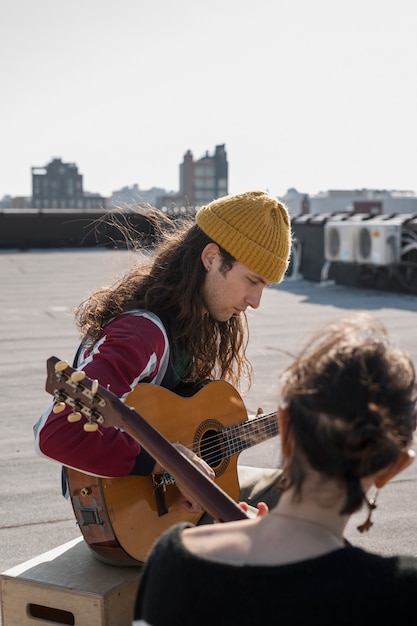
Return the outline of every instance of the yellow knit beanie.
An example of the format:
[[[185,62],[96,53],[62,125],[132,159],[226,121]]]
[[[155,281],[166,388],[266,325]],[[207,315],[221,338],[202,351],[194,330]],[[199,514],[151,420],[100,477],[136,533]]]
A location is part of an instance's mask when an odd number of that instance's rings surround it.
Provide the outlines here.
[[[291,230],[290,219],[286,207],[280,202],[272,198],[266,193],[258,191],[253,191],[236,195],[223,197],[204,206],[197,212],[196,221],[202,231],[237,260],[254,272],[275,283],[281,282],[287,269],[291,250]]]

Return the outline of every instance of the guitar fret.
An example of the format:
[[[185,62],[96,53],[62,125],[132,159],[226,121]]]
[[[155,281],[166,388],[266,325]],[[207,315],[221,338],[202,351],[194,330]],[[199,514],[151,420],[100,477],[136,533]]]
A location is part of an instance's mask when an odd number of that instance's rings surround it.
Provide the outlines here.
[[[276,413],[264,415],[245,422],[240,424],[229,426],[223,430],[223,434],[228,444],[229,454],[232,455],[240,452],[252,446],[262,442],[274,436],[278,435],[278,426],[276,418]]]

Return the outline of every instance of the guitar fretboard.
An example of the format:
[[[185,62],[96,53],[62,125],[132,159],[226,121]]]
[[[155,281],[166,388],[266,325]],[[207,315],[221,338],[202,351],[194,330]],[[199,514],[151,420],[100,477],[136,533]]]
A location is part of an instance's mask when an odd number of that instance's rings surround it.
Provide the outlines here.
[[[277,435],[278,435],[278,425],[276,417],[276,413],[273,413],[260,416],[236,425],[233,425],[223,429],[222,434],[228,446],[229,452],[226,456],[231,456]]]

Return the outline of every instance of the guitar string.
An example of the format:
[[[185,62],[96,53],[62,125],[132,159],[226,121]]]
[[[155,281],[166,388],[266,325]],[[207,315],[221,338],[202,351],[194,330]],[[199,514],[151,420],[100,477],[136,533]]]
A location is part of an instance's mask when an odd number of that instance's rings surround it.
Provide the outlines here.
[[[249,419],[245,422],[229,426],[200,441],[200,451],[202,442],[204,443],[203,450],[204,455],[200,455],[210,466],[210,462],[214,462],[221,452],[226,447],[233,451],[227,457],[246,449],[250,444],[246,445],[248,441],[261,434],[267,438],[278,434],[278,426],[276,421],[271,421],[271,418],[276,416],[276,412],[258,416],[253,419]],[[188,449],[195,452],[195,442],[183,444]],[[221,437],[226,434],[221,443],[219,443],[219,437]],[[245,430],[250,432],[245,434]],[[260,443],[260,440],[255,443]]]
[[[263,416],[257,419],[255,424],[253,421],[249,420],[243,423],[227,427],[213,435],[204,439],[204,444],[213,440],[214,444],[211,448],[206,445],[204,447],[204,452],[210,452],[219,448],[218,442],[218,438],[225,435],[225,439],[230,448],[236,448],[236,444],[240,444],[237,448],[245,449],[246,445],[242,446],[252,439],[256,438],[256,435],[265,434],[272,434],[277,433],[277,422],[271,423],[270,417],[275,416],[275,412],[271,414]],[[249,431],[249,433],[245,433],[244,430]]]
[[[277,415],[275,412],[267,415],[257,418],[256,423],[252,420],[227,427],[204,439],[204,451],[209,453],[224,446],[218,444],[219,437],[225,434],[225,441],[231,449],[237,446],[235,445],[245,443],[260,434],[266,434],[271,435],[278,434],[276,422],[271,423],[270,417]],[[194,446],[194,442],[185,446],[192,450]],[[213,443],[212,447],[207,446],[207,441],[210,445],[211,440]],[[242,451],[246,447],[238,446]],[[250,433],[243,433],[246,429]]]

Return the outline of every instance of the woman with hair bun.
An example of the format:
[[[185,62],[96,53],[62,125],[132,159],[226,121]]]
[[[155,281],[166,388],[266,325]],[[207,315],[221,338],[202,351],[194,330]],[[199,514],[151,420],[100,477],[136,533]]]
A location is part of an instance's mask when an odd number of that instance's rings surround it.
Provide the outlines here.
[[[177,525],[164,534],[155,545],[146,564],[137,600],[135,623],[162,626],[170,624],[192,625],[278,623],[284,626],[311,624],[346,626],[391,625],[414,614],[417,588],[417,558],[405,556],[381,556],[353,546],[344,539],[344,531],[350,515],[365,507],[367,518],[358,528],[362,532],[372,527],[371,514],[377,503],[370,495],[411,464],[415,458],[411,446],[416,425],[416,377],[412,362],[404,352],[393,347],[382,324],[371,315],[358,313],[329,323],[313,337],[294,361],[282,374],[278,418],[281,436],[283,467],[282,492],[277,506],[266,514],[263,505],[257,518],[211,526],[190,527]]]

